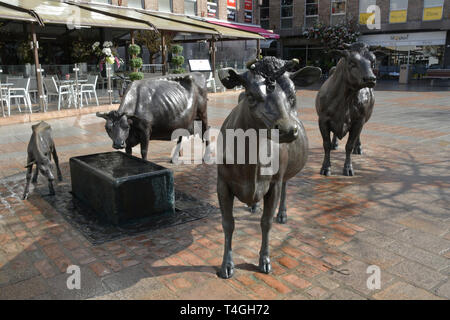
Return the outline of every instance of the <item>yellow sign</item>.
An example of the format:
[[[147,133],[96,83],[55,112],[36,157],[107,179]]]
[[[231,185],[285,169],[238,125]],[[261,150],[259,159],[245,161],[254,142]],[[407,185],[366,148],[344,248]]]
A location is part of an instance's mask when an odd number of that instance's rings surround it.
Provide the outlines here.
[[[363,25],[367,25],[368,19],[369,21],[370,23],[368,24],[374,24],[375,22],[375,13],[360,13],[359,20],[359,24]],[[369,20],[369,19],[371,16],[372,18]]]
[[[430,21],[437,20],[441,20],[443,16],[443,7],[441,6],[437,7],[424,8],[423,19],[423,21]]]
[[[389,22],[392,23],[403,23],[407,21],[407,10],[396,10],[390,12]]]

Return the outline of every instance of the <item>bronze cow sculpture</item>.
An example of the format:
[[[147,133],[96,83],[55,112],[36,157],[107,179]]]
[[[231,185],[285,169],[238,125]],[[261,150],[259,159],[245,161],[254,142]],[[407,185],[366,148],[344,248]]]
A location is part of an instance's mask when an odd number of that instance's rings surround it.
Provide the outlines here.
[[[351,154],[362,154],[360,136],[363,126],[370,118],[375,103],[373,88],[376,84],[376,78],[372,70],[375,62],[375,56],[364,43],[356,43],[351,45],[345,45],[346,50],[335,50],[335,52],[342,57],[335,68],[330,71],[331,75],[321,87],[316,98],[316,108],[319,118],[319,126],[322,137],[325,154],[320,174],[329,176],[331,172],[330,151],[337,148],[337,138],[341,139],[349,132],[346,148],[346,157],[343,172],[344,176],[353,176],[354,172],[351,159]],[[334,134],[333,141],[329,138],[332,131]]]
[[[217,189],[222,218],[222,224],[225,237],[223,261],[218,275],[223,278],[231,278],[234,272],[234,265],[232,255],[232,236],[234,229],[233,204],[235,197],[251,207],[264,198],[263,214],[261,219],[262,241],[259,262],[259,271],[266,273],[271,272],[271,264],[269,254],[269,233],[277,205],[280,201],[277,222],[286,223],[286,181],[296,175],[306,164],[308,149],[308,142],[305,130],[301,122],[297,117],[296,104],[296,86],[303,86],[311,84],[320,78],[321,72],[319,68],[307,67],[294,72],[288,72],[290,66],[298,61],[285,62],[274,57],[267,57],[251,65],[248,70],[240,74],[230,68],[219,70],[219,77],[224,86],[229,89],[241,84],[245,89],[245,94],[240,97],[238,105],[234,108],[224,122],[220,130],[224,141],[225,149],[229,142],[226,138],[226,130],[278,130],[279,143],[272,141],[279,154],[279,170],[270,175],[261,174],[264,167],[258,151],[256,163],[252,164],[247,161],[243,164],[237,164],[236,159],[239,155],[235,151],[233,164],[227,164],[227,152],[223,153],[223,164],[218,163],[218,174]],[[245,155],[246,161],[251,156],[249,143],[245,143]],[[262,148],[265,141],[258,137],[256,143],[258,149]]]
[[[129,85],[118,110],[107,113],[97,113],[97,116],[106,119],[105,129],[113,142],[113,148],[118,149],[126,148],[126,154],[131,154],[134,146],[141,144],[141,155],[143,159],[147,158],[149,140],[171,140],[172,134],[176,129],[187,129],[192,135],[194,131],[194,120],[201,120],[203,137],[206,142],[208,152],[208,141],[203,133],[208,129],[207,108],[207,91],[205,77],[200,73],[192,73],[187,75],[173,77],[150,79],[135,81]],[[177,147],[172,159],[174,163],[180,149],[182,137],[180,136],[177,143]]]
[[[33,183],[37,183],[37,180],[39,171],[46,177],[48,178],[48,184],[51,196],[55,194],[53,185],[54,177],[52,173],[52,167],[51,160],[52,154],[57,169],[57,173],[59,181],[62,181],[62,177],[57,154],[52,134],[51,126],[45,122],[40,122],[40,123],[32,126],[32,135],[29,142],[27,150],[28,155],[26,169],[27,167],[26,184],[23,196],[23,200],[27,199],[29,192],[29,186],[32,174],[33,165],[36,165],[35,173],[32,180]]]

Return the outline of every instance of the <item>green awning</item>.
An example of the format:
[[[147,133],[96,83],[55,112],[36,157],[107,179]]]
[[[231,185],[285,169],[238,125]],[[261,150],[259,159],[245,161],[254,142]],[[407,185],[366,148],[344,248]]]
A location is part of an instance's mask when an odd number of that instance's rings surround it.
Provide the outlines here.
[[[8,7],[0,6],[0,19],[17,20],[24,21],[35,22],[38,20],[29,13],[25,11],[22,11]]]
[[[163,18],[167,20],[180,22],[180,23],[193,25],[204,28],[212,29],[219,33],[220,38],[229,38],[252,39],[258,39],[265,40],[265,38],[255,33],[243,31],[236,29],[223,26],[217,25],[196,19],[185,16],[167,13],[143,10],[136,10],[151,16]]]
[[[94,11],[88,10],[79,6],[62,2],[49,0],[45,1],[35,0],[9,0],[6,2],[4,1],[0,1],[0,7],[21,10],[25,9],[31,14],[29,15],[36,14],[43,24],[64,24],[69,27],[78,25],[85,26],[107,27],[114,28],[149,30],[153,30],[153,27],[147,23],[142,21],[136,21],[123,17],[113,17],[109,15]]]
[[[122,8],[110,6],[96,5],[91,4],[87,3],[79,3],[78,6],[86,9],[101,12],[107,15],[110,15],[116,17],[125,17],[135,19],[140,21],[144,21],[152,25],[159,30],[164,30],[178,32],[196,33],[203,34],[213,34],[218,35],[218,32],[213,29],[215,28],[206,28],[193,24],[188,24],[175,21],[151,15],[146,14],[135,10],[131,8]]]

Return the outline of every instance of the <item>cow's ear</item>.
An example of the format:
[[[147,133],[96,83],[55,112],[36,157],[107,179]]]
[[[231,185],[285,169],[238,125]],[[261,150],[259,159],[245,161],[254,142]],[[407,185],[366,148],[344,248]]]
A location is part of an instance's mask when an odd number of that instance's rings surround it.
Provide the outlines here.
[[[290,74],[291,79],[297,87],[303,87],[308,86],[314,83],[319,80],[322,74],[322,73],[321,69],[317,67],[308,66]]]
[[[108,120],[109,118],[109,114],[107,113],[103,113],[97,112],[96,115],[98,117],[105,118],[103,119]]]
[[[127,120],[128,125],[132,125],[133,124],[133,120],[129,118]]]
[[[242,85],[244,84],[242,76],[236,72],[233,68],[223,68],[225,69],[220,69],[218,73],[219,78],[222,83],[227,89],[231,89],[237,86]]]

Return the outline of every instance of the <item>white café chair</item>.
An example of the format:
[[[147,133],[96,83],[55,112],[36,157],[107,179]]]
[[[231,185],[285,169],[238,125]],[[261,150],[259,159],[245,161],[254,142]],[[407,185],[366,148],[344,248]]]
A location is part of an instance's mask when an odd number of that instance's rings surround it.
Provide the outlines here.
[[[58,86],[53,76],[49,78],[47,77],[43,79],[44,87],[46,91],[46,96],[47,94],[49,103],[52,96],[57,96],[58,98],[58,111],[60,110],[61,104],[61,100],[63,96],[67,96],[69,99],[69,108],[72,102],[71,96],[72,98],[72,90],[71,85],[62,85]]]
[[[87,78],[87,82],[82,84],[81,83],[80,89],[80,93],[79,91],[81,101],[81,103],[83,98],[83,94],[85,95],[86,105],[88,105],[88,95],[90,100],[92,98],[91,94],[93,94],[96,100],[97,106],[99,105],[98,99],[97,97],[96,88],[98,77],[98,75],[88,75]]]
[[[20,99],[23,99],[24,101],[25,106],[29,108],[31,114],[32,112],[32,108],[31,101],[28,90],[30,82],[30,78],[22,78],[12,79],[8,78],[8,82],[13,83],[13,86],[8,88],[8,96],[10,100],[13,99],[16,101],[17,98],[18,100],[18,108],[20,112],[22,112],[20,106]]]

